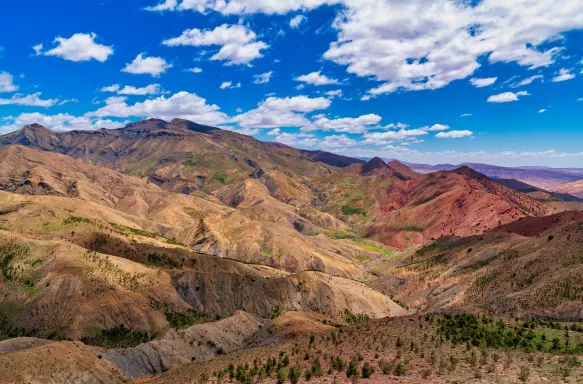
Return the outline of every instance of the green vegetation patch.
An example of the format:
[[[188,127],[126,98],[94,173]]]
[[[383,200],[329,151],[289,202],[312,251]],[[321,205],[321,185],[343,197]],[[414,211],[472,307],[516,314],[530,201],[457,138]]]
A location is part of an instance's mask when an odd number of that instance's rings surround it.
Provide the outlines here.
[[[547,324],[538,320],[525,321],[522,325],[518,324],[513,326],[505,324],[502,320],[495,321],[487,316],[482,317],[472,314],[446,315],[437,321],[437,335],[455,344],[464,344],[477,347],[483,347],[509,349],[518,349],[528,351],[557,352],[583,354],[583,343],[579,337],[575,338],[570,336],[569,332],[578,331],[577,325],[563,328],[559,326],[557,332],[555,327],[550,327],[549,324],[556,324],[551,322]],[[560,330],[565,329],[564,335]]]
[[[105,348],[130,348],[149,341],[151,339],[146,331],[137,331],[131,330],[123,324],[107,330],[101,330],[97,335],[80,338],[84,344],[102,347]]]
[[[358,245],[362,248],[369,251],[374,252],[383,253],[388,256],[392,256],[394,252],[391,249],[375,245],[376,244],[361,244],[363,245]]]
[[[351,312],[348,308],[344,308],[344,321],[348,324],[355,324],[369,319],[369,315],[365,314],[366,313],[355,314]]]
[[[366,211],[362,208],[352,208],[348,206],[345,205],[341,207],[342,213],[345,215],[361,215],[366,216]]]
[[[208,317],[205,315],[198,314],[194,311],[190,311],[186,313],[169,312],[165,312],[166,318],[172,328],[184,328],[189,327],[196,324],[201,323],[208,321]]]
[[[180,265],[172,258],[165,254],[154,252],[156,253],[151,253],[147,254],[147,259],[149,263],[155,266],[159,267],[163,267],[178,268]]]

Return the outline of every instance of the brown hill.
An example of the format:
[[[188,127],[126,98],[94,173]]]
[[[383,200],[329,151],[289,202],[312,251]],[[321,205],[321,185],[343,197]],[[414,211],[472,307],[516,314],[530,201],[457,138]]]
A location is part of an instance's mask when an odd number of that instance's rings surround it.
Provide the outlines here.
[[[17,146],[11,146],[0,149],[0,189],[24,194],[56,196],[74,198],[74,201],[56,200],[55,206],[65,209],[68,204],[82,217],[96,218],[145,231],[182,243],[197,251],[281,268],[292,271],[314,269],[356,278],[364,274],[364,269],[356,260],[356,256],[378,257],[383,254],[367,251],[357,244],[333,240],[323,234],[329,231],[346,230],[347,226],[337,219],[310,206],[314,196],[311,190],[282,173],[275,171],[265,173],[260,179],[251,179],[218,189],[215,193],[226,205],[214,197],[203,194],[196,196],[170,193],[147,181],[94,165],[88,161],[76,160],[70,157]]]
[[[224,186],[259,175],[270,170],[282,170],[295,178],[306,176],[312,176],[329,172],[327,165],[312,160],[293,148],[277,148],[272,145],[260,142],[250,137],[233,132],[200,125],[185,120],[177,119],[167,122],[155,119],[150,119],[131,124],[122,129],[112,130],[54,132],[37,125],[27,126],[20,130],[0,137],[0,146],[17,144],[47,151],[57,152],[76,158],[87,158],[97,165],[103,165],[135,176],[144,177],[168,190],[189,193],[198,190],[209,192]]]
[[[482,311],[494,315],[521,317],[531,316],[570,319],[583,319],[583,309],[579,284],[583,275],[583,267],[580,261],[580,251],[583,246],[583,220],[578,213],[563,213],[545,218],[526,218],[501,228],[493,233],[463,238],[444,237],[422,248],[405,252],[397,258],[376,265],[381,276],[372,286],[403,301],[409,306],[428,312],[439,310],[459,310]],[[524,237],[508,231],[522,233],[530,237]]]

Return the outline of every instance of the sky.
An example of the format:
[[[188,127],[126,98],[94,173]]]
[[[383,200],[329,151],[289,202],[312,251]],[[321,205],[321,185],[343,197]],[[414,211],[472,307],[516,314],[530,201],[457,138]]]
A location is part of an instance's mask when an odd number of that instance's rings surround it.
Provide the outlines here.
[[[144,118],[182,118],[247,134],[264,141],[275,141],[299,148],[319,149],[356,157],[382,157],[427,164],[477,162],[511,166],[583,167],[583,0],[102,0],[9,1],[2,5],[4,17],[0,27],[0,135],[36,122],[54,130],[117,128]]]

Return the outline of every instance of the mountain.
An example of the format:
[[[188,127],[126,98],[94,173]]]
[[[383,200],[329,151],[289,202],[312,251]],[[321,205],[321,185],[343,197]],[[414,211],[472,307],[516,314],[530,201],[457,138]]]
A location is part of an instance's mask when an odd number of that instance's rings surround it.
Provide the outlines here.
[[[482,335],[497,330],[508,337],[513,358],[526,360],[535,356],[548,360],[533,375],[536,379],[551,375],[546,367],[566,353],[581,353],[577,324],[530,324],[526,327],[508,316],[583,319],[579,289],[582,212],[571,211],[582,204],[514,180],[495,180],[467,166],[423,175],[395,159],[387,163],[379,158],[363,161],[325,152],[299,150],[279,143],[264,143],[244,135],[183,120],[164,121],[151,118],[116,130],[54,132],[36,124],[0,137],[0,382],[192,382],[223,382],[230,376],[239,382],[276,382],[276,377],[302,371],[304,378],[333,382],[345,376],[349,360],[362,377],[371,374],[373,382],[386,382],[388,373],[404,376],[402,383],[416,383],[428,379],[470,382],[482,374],[478,366],[470,368],[474,344],[491,357],[500,346],[483,343],[502,338]],[[457,330],[442,330],[461,311],[499,316],[496,320],[476,319],[482,339],[463,340],[464,348],[455,348]],[[504,368],[508,380],[518,380],[518,369]],[[361,360],[380,369],[376,373],[368,372]],[[522,328],[547,335],[530,338]],[[491,358],[491,372],[502,371]],[[438,363],[438,356],[448,356],[449,363]],[[474,324],[464,316],[459,326]]]
[[[556,185],[550,187],[549,190],[553,191],[553,192],[569,194],[578,197],[583,198],[583,180],[578,180],[570,182]]]
[[[570,319],[580,319],[583,314],[580,291],[576,287],[583,271],[579,253],[583,247],[583,214],[579,212],[565,212],[545,217],[524,218],[478,236],[462,237],[444,237],[425,247],[405,252],[398,257],[377,265],[377,273],[382,276],[374,282],[372,286],[406,303],[413,303],[424,311],[449,310],[484,311],[493,315],[525,318],[531,316]]]
[[[505,167],[476,163],[464,163],[459,165],[447,164],[434,165],[406,163],[413,170],[420,173],[427,173],[446,170],[449,171],[456,169],[462,166],[467,166],[489,177],[505,179],[514,179],[542,189],[548,189],[552,186],[577,180],[583,179],[583,169],[570,169],[535,167]]]
[[[37,125],[26,126],[22,130],[0,137],[0,147],[15,144],[90,160],[97,165],[105,166],[133,176],[144,177],[168,190],[188,193],[199,190],[206,192],[211,192],[223,186],[253,177],[257,177],[270,170],[283,169],[293,177],[301,177],[312,176],[329,172],[328,165],[313,161],[291,147],[279,148],[238,133],[200,125],[185,120],[177,119],[167,122],[155,119],[150,119],[128,125],[121,129],[112,130],[53,132]]]
[[[524,193],[540,201],[556,201],[573,202],[582,203],[583,199],[574,195],[567,193],[553,192],[532,186],[514,179],[494,179],[499,183],[519,192]],[[554,189],[552,187],[548,189]]]

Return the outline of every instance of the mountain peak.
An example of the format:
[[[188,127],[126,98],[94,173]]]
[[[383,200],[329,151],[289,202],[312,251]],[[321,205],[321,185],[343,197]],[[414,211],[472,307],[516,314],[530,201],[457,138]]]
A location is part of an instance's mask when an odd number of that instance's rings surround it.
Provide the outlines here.
[[[385,171],[389,168],[387,164],[379,157],[374,157],[374,158],[367,162],[362,165],[362,169],[361,171],[362,175],[369,175]]]

